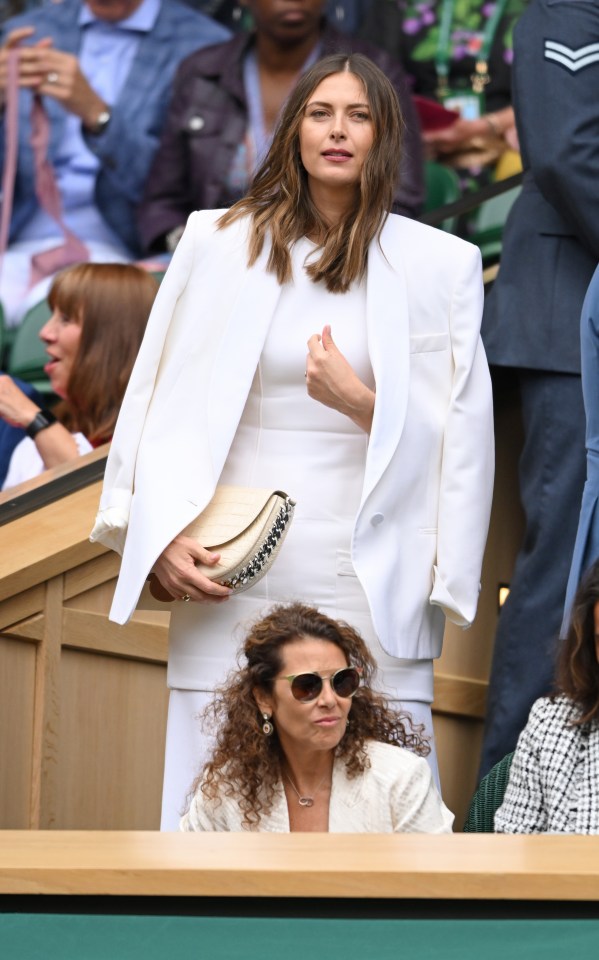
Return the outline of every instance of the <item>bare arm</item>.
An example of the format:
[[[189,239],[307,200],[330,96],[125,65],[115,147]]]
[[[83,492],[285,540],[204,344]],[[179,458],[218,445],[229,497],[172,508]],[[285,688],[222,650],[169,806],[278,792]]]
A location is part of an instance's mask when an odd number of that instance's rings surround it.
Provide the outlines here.
[[[486,139],[491,135],[505,139],[507,144],[517,149],[517,135],[515,127],[514,111],[512,107],[507,107],[501,110],[490,113],[473,120],[458,119],[449,126],[438,130],[423,133],[423,139],[428,148],[435,155],[451,154],[467,146],[469,142],[476,138]]]

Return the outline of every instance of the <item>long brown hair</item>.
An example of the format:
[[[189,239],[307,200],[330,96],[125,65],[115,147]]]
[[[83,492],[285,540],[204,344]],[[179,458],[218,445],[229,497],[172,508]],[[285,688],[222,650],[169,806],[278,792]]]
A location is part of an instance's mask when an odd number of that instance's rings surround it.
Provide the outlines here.
[[[267,265],[269,271],[275,273],[280,284],[290,281],[292,274],[290,246],[304,235],[322,237],[320,257],[306,268],[313,282],[322,280],[330,292],[345,293],[352,282],[362,277],[366,271],[368,246],[380,232],[392,203],[399,167],[403,122],[396,92],[384,73],[366,56],[359,54],[334,54],[321,59],[300,79],[283,109],[269,153],[257,173],[246,195],[218,220],[219,227],[223,227],[245,215],[251,215],[248,266],[254,264],[261,253],[268,231],[271,245]],[[340,222],[331,226],[326,224],[311,199],[306,172],[300,158],[299,133],[306,106],[316,87],[329,76],[346,71],[353,74],[362,82],[371,112],[375,138],[365,160],[354,206]]]
[[[599,601],[599,560],[592,565],[579,586],[572,605],[570,620],[566,637],[561,643],[556,672],[556,686],[559,692],[565,694],[579,707],[580,715],[573,721],[577,726],[599,718],[599,665],[596,652],[594,615],[595,607]]]
[[[300,603],[275,606],[268,616],[256,622],[248,632],[239,655],[239,669],[230,676],[225,686],[216,691],[215,698],[205,711],[204,722],[213,726],[216,743],[212,756],[193,786],[192,794],[198,789],[215,802],[222,795],[236,799],[244,816],[244,825],[255,829],[262,815],[269,812],[281,774],[280,765],[283,754],[275,727],[272,736],[265,736],[262,730],[263,721],[254,697],[255,688],[271,696],[276,676],[282,671],[284,645],[309,637],[333,643],[343,651],[347,664],[362,668],[362,683],[352,701],[350,722],[334,754],[344,761],[348,777],[355,777],[368,766],[366,740],[374,740],[408,748],[418,755],[427,755],[431,749],[422,734],[423,727],[413,725],[408,715],[393,711],[384,697],[370,689],[376,664],[359,634],[349,624],[329,618],[314,608]]]
[[[66,399],[57,408],[57,414],[68,429],[81,431],[91,442],[97,444],[111,439],[123,397],[158,287],[156,279],[145,270],[130,264],[98,263],[83,263],[66,269],[56,276],[47,296],[52,311],[57,310],[81,325],[81,335],[66,389]]]

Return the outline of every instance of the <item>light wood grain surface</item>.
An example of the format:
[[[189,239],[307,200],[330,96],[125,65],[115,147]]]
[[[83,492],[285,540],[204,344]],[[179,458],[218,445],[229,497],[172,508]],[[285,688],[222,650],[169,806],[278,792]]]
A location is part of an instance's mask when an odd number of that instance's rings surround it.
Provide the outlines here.
[[[0,893],[41,894],[297,897],[341,898],[354,897],[378,898],[599,900],[599,837],[523,837],[459,835],[440,837],[410,835],[260,834],[163,834],[151,832],[5,831],[0,834]]]

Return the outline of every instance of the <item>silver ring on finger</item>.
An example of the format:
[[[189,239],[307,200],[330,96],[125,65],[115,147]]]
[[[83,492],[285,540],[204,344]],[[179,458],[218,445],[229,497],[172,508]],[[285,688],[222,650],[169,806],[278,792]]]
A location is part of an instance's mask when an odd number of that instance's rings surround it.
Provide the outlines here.
[[[47,75],[46,79],[48,84],[56,84],[59,79],[59,74],[55,71],[50,71]]]
[[[191,599],[190,595],[187,593],[180,597],[180,599],[184,602],[189,602]]]

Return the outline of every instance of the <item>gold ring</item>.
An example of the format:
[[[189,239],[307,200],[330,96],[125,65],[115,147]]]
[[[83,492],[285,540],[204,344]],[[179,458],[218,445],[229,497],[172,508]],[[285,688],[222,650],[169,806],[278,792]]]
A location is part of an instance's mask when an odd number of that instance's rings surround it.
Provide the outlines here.
[[[190,595],[187,593],[180,598],[183,602],[189,602],[191,599]]]
[[[59,81],[59,76],[57,72],[53,71],[52,71],[47,74],[47,82],[50,84],[55,84]]]

